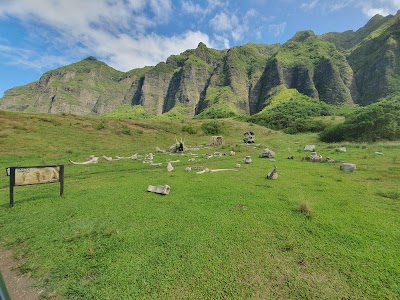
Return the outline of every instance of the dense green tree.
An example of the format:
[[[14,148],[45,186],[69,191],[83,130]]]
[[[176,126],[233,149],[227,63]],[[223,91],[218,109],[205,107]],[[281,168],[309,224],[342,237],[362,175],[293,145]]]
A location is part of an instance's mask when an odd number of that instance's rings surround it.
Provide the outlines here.
[[[396,140],[400,139],[400,97],[399,97],[388,100],[383,99],[377,103],[361,108],[352,114],[348,116],[344,123],[330,127],[321,132],[320,137],[323,142],[353,141],[359,141],[372,142],[380,140]]]

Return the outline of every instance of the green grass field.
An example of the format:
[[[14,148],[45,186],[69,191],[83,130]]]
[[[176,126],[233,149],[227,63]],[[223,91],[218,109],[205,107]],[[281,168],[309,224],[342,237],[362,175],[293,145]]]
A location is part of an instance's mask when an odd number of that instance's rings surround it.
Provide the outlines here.
[[[200,146],[210,143],[210,137],[202,132],[200,126],[209,120],[185,121],[141,121],[93,118],[68,115],[47,115],[0,112],[0,151],[3,174],[0,178],[0,247],[13,250],[22,273],[29,273],[44,290],[43,298],[49,299],[375,299],[397,299],[400,294],[400,143],[357,144],[353,143],[325,144],[318,141],[316,134],[288,135],[255,125],[228,120],[217,120],[225,123],[225,145],[218,148]],[[9,179],[5,174],[5,167],[42,165],[65,164],[65,197],[59,197],[59,184],[15,187],[15,206],[9,209]],[[155,146],[166,150],[173,142],[183,136],[187,145],[201,148],[196,154],[236,151],[236,155],[188,162],[189,156],[155,153]],[[150,152],[156,154],[154,161],[164,163],[161,167],[150,166],[139,161],[130,160],[107,162],[102,157],[96,165],[72,165],[67,160],[82,161],[90,155],[129,156],[135,153],[144,154]],[[306,144],[316,144],[318,154],[358,165],[355,173],[341,173],[338,163],[313,163],[300,160],[308,154],[302,150]],[[240,171],[199,174],[184,171],[186,167],[196,165],[211,168],[235,168],[236,163],[241,163]],[[149,185],[171,185],[171,193],[165,196],[145,191]],[[242,145],[244,131],[255,131],[257,145]],[[276,152],[276,161],[257,157],[266,146]],[[267,180],[266,175],[277,164],[279,180]],[[180,160],[172,173],[166,172],[167,160]],[[191,135],[181,130],[190,125],[198,133]],[[347,147],[347,153],[334,152],[339,145]],[[252,164],[243,164],[242,159],[251,154]],[[294,160],[286,159],[293,154]]]

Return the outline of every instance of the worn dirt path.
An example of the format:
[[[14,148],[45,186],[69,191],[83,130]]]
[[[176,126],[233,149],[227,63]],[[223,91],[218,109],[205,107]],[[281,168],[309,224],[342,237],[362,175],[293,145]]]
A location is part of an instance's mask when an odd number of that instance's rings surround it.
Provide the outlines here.
[[[12,252],[9,250],[5,250],[0,248],[0,270],[1,272],[11,298],[11,300],[37,300],[40,296],[43,291],[35,288],[35,281],[28,276],[20,273],[16,268],[17,262],[12,256]]]

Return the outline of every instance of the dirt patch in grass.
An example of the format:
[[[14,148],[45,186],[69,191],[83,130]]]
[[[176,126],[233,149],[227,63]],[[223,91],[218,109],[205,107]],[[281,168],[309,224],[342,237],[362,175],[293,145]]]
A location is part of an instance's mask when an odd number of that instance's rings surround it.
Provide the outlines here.
[[[0,248],[0,269],[8,291],[12,300],[35,300],[39,298],[43,291],[39,289],[35,288],[35,282],[33,279],[26,275],[21,274],[16,268],[17,264],[16,260],[12,256],[12,252],[9,250],[5,250]]]

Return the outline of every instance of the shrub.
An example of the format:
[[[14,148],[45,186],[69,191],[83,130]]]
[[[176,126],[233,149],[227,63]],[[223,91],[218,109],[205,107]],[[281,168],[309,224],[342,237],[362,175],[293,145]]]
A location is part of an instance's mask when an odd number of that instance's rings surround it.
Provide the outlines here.
[[[400,97],[391,101],[383,100],[374,104],[361,108],[348,116],[343,124],[335,125],[327,128],[320,133],[320,139],[324,142],[354,141],[365,142],[374,142],[380,140],[396,140],[400,139]]]
[[[222,124],[214,121],[210,122],[201,124],[201,128],[206,135],[211,135],[222,134],[224,130],[224,128]]]
[[[329,115],[329,107],[325,104],[312,101],[303,101],[301,102],[292,101],[279,104],[270,108],[266,107],[263,111],[250,117],[248,121],[277,130],[283,130],[285,133],[294,134],[302,132],[318,132],[323,130],[326,126],[320,121],[312,119],[312,117],[323,116]]]
[[[106,128],[106,125],[104,121],[102,121],[95,127],[97,131],[98,130],[101,130]]]
[[[184,125],[182,128],[182,132],[185,132],[189,134],[197,134],[198,130],[197,128],[190,124],[191,125]]]
[[[212,119],[225,118],[229,118],[237,116],[238,115],[234,112],[227,109],[217,108],[211,107],[206,109],[198,115],[195,117],[198,119]]]
[[[302,201],[299,205],[298,211],[306,217],[308,218],[312,218],[312,210],[310,206],[307,202]]]

